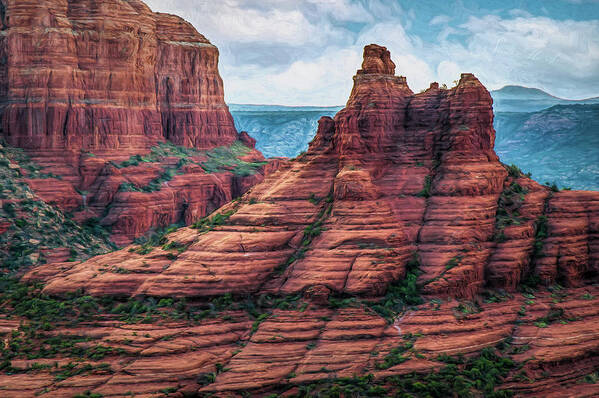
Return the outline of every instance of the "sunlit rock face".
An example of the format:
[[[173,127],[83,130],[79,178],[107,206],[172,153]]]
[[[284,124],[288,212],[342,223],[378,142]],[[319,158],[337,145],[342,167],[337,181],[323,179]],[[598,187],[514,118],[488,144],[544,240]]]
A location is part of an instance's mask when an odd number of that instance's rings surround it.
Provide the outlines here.
[[[34,150],[99,151],[106,150],[137,151],[166,138],[176,144],[199,148],[230,144],[236,140],[236,133],[232,119],[224,102],[222,81],[218,72],[218,49],[188,23],[176,16],[154,13],[141,1],[110,0],[106,1],[91,0],[74,2],[65,0],[4,0],[0,36],[0,122],[0,132],[11,145]]]
[[[164,268],[164,257],[145,256],[126,250],[71,267],[52,278],[45,290],[56,295],[81,288],[97,295],[113,294],[116,285],[124,295],[189,296],[259,293],[294,294],[320,285],[333,292],[367,296],[383,295],[389,284],[405,277],[408,260],[417,259],[420,270],[418,281],[426,295],[471,299],[486,286],[514,291],[524,278],[537,277],[544,282],[577,286],[595,277],[599,264],[599,192],[555,192],[502,165],[494,151],[492,98],[474,74],[463,74],[456,87],[441,90],[436,83],[421,94],[413,94],[403,77],[392,76],[394,68],[384,47],[366,46],[364,66],[354,78],[355,84],[346,107],[333,118],[321,118],[318,131],[307,153],[273,173],[240,200],[220,210],[230,218],[208,231],[180,230],[171,239],[184,239],[190,247]],[[107,261],[135,268],[159,258],[157,270],[129,276],[109,275],[90,279],[88,274]]]
[[[9,145],[25,149],[46,171],[60,178],[27,181],[40,198],[76,215],[76,219],[98,218],[104,226],[111,228],[113,241],[123,245],[152,229],[178,222],[193,222],[240,195],[264,176],[272,167],[261,168],[250,175],[239,176],[229,173],[209,175],[200,167],[175,167],[179,159],[166,156],[156,161],[119,169],[112,166],[137,155],[145,156],[163,142],[200,150],[231,145],[240,139],[251,147],[244,159],[263,163],[264,157],[253,148],[255,144],[247,134],[239,136],[224,100],[223,83],[218,70],[219,50],[190,24],[176,16],[152,12],[143,2],[136,0],[92,0],[78,1],[56,0],[2,0],[0,10],[0,135]],[[173,182],[161,181],[160,192],[121,192],[121,184],[132,184],[141,189],[174,167]]]
[[[330,387],[331,394],[362,394],[355,389],[368,388],[364,395],[381,396],[410,393],[448,396],[464,394],[465,379],[476,397],[500,388],[525,397],[597,396],[596,372],[599,362],[599,286],[583,284],[595,282],[599,263],[599,193],[575,191],[556,192],[501,164],[494,151],[492,100],[487,91],[472,74],[463,74],[456,87],[446,90],[433,83],[424,93],[413,94],[403,77],[396,77],[386,49],[373,45],[366,47],[365,60],[345,109],[332,118],[321,117],[317,133],[306,154],[283,164],[241,198],[222,207],[214,217],[166,235],[157,246],[133,246],[79,263],[55,263],[34,268],[24,279],[46,281],[44,292],[58,296],[77,290],[91,296],[133,297],[99,321],[52,333],[74,333],[123,351],[102,360],[111,365],[111,374],[75,375],[65,384],[42,370],[25,374],[0,374],[0,383],[10,395],[40,394],[49,390],[57,396],[88,392],[115,397],[134,393],[162,397],[166,390],[188,395],[253,396],[318,394],[338,377],[342,386]],[[135,325],[126,323],[143,304],[168,311],[184,307],[173,321],[164,314]],[[447,365],[450,356],[464,355],[467,362],[480,355],[486,355],[478,366],[456,377],[463,365]],[[562,285],[521,294],[515,292],[527,279]],[[496,367],[508,359],[515,361],[513,369],[500,376]],[[2,325],[10,332],[18,327],[18,320],[10,319]],[[396,291],[409,286],[415,288],[404,296]],[[406,306],[406,297],[421,299],[425,299]],[[389,285],[417,278],[414,284]],[[244,135],[239,137],[250,147],[253,142]],[[185,297],[176,306],[170,297]],[[389,390],[373,390],[377,384]],[[496,396],[512,396],[504,390]]]

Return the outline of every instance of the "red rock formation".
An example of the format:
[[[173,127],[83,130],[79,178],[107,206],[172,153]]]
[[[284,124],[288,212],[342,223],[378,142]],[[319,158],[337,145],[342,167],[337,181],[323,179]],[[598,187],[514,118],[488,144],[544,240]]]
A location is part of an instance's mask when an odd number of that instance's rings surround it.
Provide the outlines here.
[[[315,138],[306,154],[285,164],[237,201],[224,206],[216,217],[195,228],[181,228],[165,237],[170,244],[149,248],[132,247],[80,263],[60,263],[37,267],[24,280],[46,280],[45,292],[58,295],[81,289],[90,295],[147,296],[177,296],[199,301],[213,311],[218,301],[242,297],[253,319],[238,311],[224,311],[218,320],[200,320],[198,325],[166,325],[127,325],[113,321],[99,329],[92,325],[72,333],[94,336],[104,344],[125,349],[125,353],[107,359],[114,371],[112,376],[75,377],[68,383],[54,383],[43,369],[28,383],[18,375],[0,375],[0,386],[11,393],[53,391],[57,396],[85,391],[118,396],[130,391],[151,396],[167,386],[184,392],[225,396],[268,396],[271,392],[294,396],[305,383],[374,374],[374,382],[396,391],[387,376],[436,373],[445,365],[439,355],[475,355],[485,348],[501,347],[503,355],[520,363],[501,381],[518,396],[559,396],[590,397],[599,394],[596,382],[599,312],[597,286],[576,287],[596,280],[599,263],[599,192],[555,192],[502,165],[493,150],[492,99],[474,75],[464,74],[455,88],[441,91],[434,83],[425,93],[413,95],[403,78],[393,76],[386,49],[369,45],[348,104],[334,119],[322,118]],[[375,312],[374,302],[385,306],[391,298],[380,299],[391,283],[400,281],[418,258],[421,271],[417,281],[428,300],[421,305],[404,308],[389,324]],[[532,275],[549,284],[565,284],[520,294],[513,291]],[[256,316],[256,305],[274,295],[283,302]],[[508,290],[515,294],[486,292],[486,301],[477,297],[485,286]],[[336,304],[329,295],[352,295],[348,303]],[[459,302],[450,298],[474,298],[477,302]],[[17,326],[6,321],[7,336]],[[208,304],[205,298],[228,294]]]
[[[176,16],[154,13],[139,0],[82,1],[76,2],[64,0],[20,1],[4,0],[3,5],[3,22],[0,34],[0,75],[7,77],[0,89],[0,132],[11,145],[33,150],[53,150],[72,152],[114,150],[136,152],[165,139],[181,145],[199,148],[209,148],[233,143],[237,138],[232,118],[224,101],[223,84],[218,72],[218,50],[189,24]]]
[[[142,187],[147,186],[164,172],[164,166],[175,169],[180,158],[168,159],[160,163],[142,163],[138,166],[132,166],[119,169],[108,163],[88,189],[86,209],[76,215],[81,220],[92,217],[101,219],[101,224],[110,227],[113,241],[120,245],[129,244],[133,238],[140,236],[152,228],[162,227],[181,222],[188,225],[204,217],[228,202],[244,194],[249,188],[262,180],[264,176],[278,167],[280,160],[271,160],[268,164],[260,153],[254,150],[245,156],[252,162],[262,162],[266,164],[257,169],[257,173],[246,176],[237,175],[225,171],[217,173],[207,174],[199,164],[189,164],[181,167],[171,180],[162,182],[159,190],[148,192],[122,191],[122,184],[129,183]]]
[[[463,74],[456,88],[441,90],[435,85],[423,93],[414,95],[402,77],[391,76],[387,50],[373,45],[365,47],[365,65],[357,77],[347,107],[332,118],[320,119],[318,132],[307,154],[283,168],[252,189],[241,202],[220,211],[234,211],[226,225],[196,238],[186,251],[157,274],[147,273],[136,279],[118,275],[89,279],[86,275],[111,260],[134,265],[149,259],[126,251],[75,266],[50,281],[45,290],[56,294],[83,288],[95,294],[110,294],[115,280],[127,280],[127,295],[208,296],[230,292],[239,294],[265,292],[291,294],[321,284],[333,292],[373,296],[384,294],[388,284],[404,277],[407,260],[414,255],[421,261],[419,282],[427,295],[473,298],[485,285],[514,290],[523,279],[536,274],[545,282],[577,286],[596,274],[598,265],[599,192],[554,193],[522,176],[510,177],[494,152],[492,98],[473,74]],[[167,255],[156,248],[158,258]]]
[[[144,155],[159,142],[168,141],[178,145],[199,149],[229,146],[239,139],[254,149],[255,141],[245,133],[239,137],[224,99],[223,83],[218,71],[218,49],[188,23],[176,16],[153,12],[140,0],[81,1],[53,0],[2,0],[2,12],[0,20],[0,135],[11,145],[26,149],[34,160],[61,179],[27,180],[39,196],[69,212],[84,209],[78,218],[99,217],[104,225],[112,228],[115,242],[124,244],[152,229],[183,220],[189,222],[202,217],[244,192],[278,163],[264,169],[258,175],[239,178],[232,175],[207,176],[201,168],[187,169],[159,193],[116,194],[122,181],[148,182],[161,172],[161,167],[117,170],[106,165],[110,161],[120,162],[136,154]],[[264,161],[260,153],[253,151],[244,160]]]
[[[407,311],[391,325],[371,310],[360,308],[333,309],[310,301],[300,301],[297,309],[275,309],[261,323],[251,319],[245,311],[226,310],[211,318],[194,321],[156,318],[153,323],[129,323],[117,320],[111,315],[73,326],[59,325],[49,333],[67,342],[69,336],[84,339],[87,346],[101,345],[108,354],[99,361],[68,355],[55,356],[50,349],[44,358],[30,359],[25,355],[11,359],[11,367],[23,369],[38,364],[38,368],[25,373],[0,373],[0,387],[6,397],[34,396],[43,392],[54,397],[74,396],[88,391],[106,396],[124,397],[132,393],[145,396],[164,396],[164,391],[178,390],[178,394],[215,394],[222,397],[263,396],[288,391],[291,397],[303,383],[374,374],[373,382],[393,389],[393,383],[383,381],[388,376],[435,373],[447,365],[438,356],[469,356],[504,343],[504,353],[523,366],[514,369],[499,388],[512,390],[517,397],[593,397],[599,395],[599,385],[592,382],[599,362],[597,355],[588,355],[599,349],[599,288],[593,286],[556,292],[562,297],[556,305],[556,294],[536,292],[533,301],[518,295],[497,303],[482,304],[474,313],[461,313],[456,301],[432,303]],[[404,361],[384,369],[380,366],[392,349],[404,346],[412,338],[414,347],[403,354]],[[0,334],[7,339],[18,338],[19,319],[7,319],[0,315]],[[86,363],[97,367],[88,372],[74,373],[62,382],[55,374],[72,361],[82,369]],[[559,316],[543,328],[535,319],[547,316],[550,310]],[[140,273],[130,273],[129,278],[137,278]],[[96,368],[101,364],[110,370]]]
[[[372,45],[365,48],[364,67],[355,78],[355,85],[347,105],[333,120],[325,118],[320,121],[318,133],[307,154],[295,164],[283,169],[253,190],[222,230],[203,236],[159,275],[148,274],[140,285],[131,285],[130,294],[173,295],[210,295],[228,292],[256,292],[262,289],[273,292],[292,293],[320,283],[337,292],[373,295],[384,293],[388,283],[403,277],[407,260],[415,251],[421,262],[421,281],[426,293],[471,298],[488,282],[497,287],[514,289],[527,273],[536,272],[547,282],[559,281],[572,285],[578,284],[597,269],[597,207],[590,204],[599,200],[596,193],[575,193],[557,194],[544,205],[548,190],[522,178],[524,206],[518,216],[526,220],[525,225],[511,226],[499,232],[510,237],[504,242],[496,242],[496,216],[501,195],[512,183],[493,150],[492,101],[488,92],[472,74],[464,74],[456,88],[441,91],[435,86],[420,95],[413,95],[403,78],[390,75],[392,68],[385,49]],[[76,274],[93,266],[93,261],[71,269],[68,277],[59,277],[49,284],[48,291],[56,293],[83,286],[98,294],[109,293],[98,286],[103,281],[80,279]],[[537,217],[549,213],[548,232],[543,257],[532,259]],[[232,271],[239,268],[247,270],[254,277],[238,279]],[[272,273],[275,267],[290,263],[281,276]],[[313,236],[302,231],[309,226],[323,230]],[[218,265],[216,270],[204,269],[205,261]],[[299,258],[288,262],[294,251]],[[580,213],[580,223],[573,219]],[[567,210],[575,214],[562,215]]]

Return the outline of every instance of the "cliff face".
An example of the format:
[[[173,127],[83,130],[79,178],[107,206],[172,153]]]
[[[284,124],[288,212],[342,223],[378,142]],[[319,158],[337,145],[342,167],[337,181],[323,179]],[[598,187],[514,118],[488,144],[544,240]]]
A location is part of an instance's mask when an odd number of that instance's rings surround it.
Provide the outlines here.
[[[306,155],[283,165],[240,199],[221,208],[215,216],[162,236],[154,242],[95,257],[84,263],[55,263],[33,269],[24,279],[46,281],[43,292],[57,296],[80,289],[93,296],[132,297],[112,308],[110,299],[96,300],[96,311],[109,313],[75,330],[56,329],[55,334],[75,334],[121,351],[106,358],[112,373],[97,370],[93,377],[75,376],[66,383],[54,383],[45,369],[26,381],[14,375],[0,375],[0,385],[10,392],[51,390],[57,394],[90,392],[120,396],[131,391],[152,396],[167,387],[183,393],[235,396],[283,393],[287,396],[354,394],[384,396],[407,392],[415,396],[490,396],[495,389],[509,390],[521,396],[596,396],[599,340],[599,288],[595,285],[599,254],[599,192],[556,192],[501,164],[494,151],[492,100],[487,91],[472,74],[463,74],[457,86],[445,91],[434,84],[425,92],[414,95],[403,77],[393,76],[394,67],[385,48],[373,45],[365,48],[365,59],[346,107],[333,118],[324,117]],[[28,363],[15,353],[10,366],[22,368]],[[156,300],[156,296],[188,298],[174,306],[172,299]],[[4,328],[13,331],[17,322],[6,320]],[[136,319],[161,325],[127,324]],[[535,279],[550,288],[533,287]]]
[[[154,13],[139,0],[88,0],[82,1],[52,0],[0,0],[0,136],[10,145],[25,149],[35,162],[57,178],[26,180],[36,193],[47,202],[56,204],[65,211],[74,212],[77,219],[99,218],[104,226],[112,228],[114,241],[122,245],[151,229],[182,221],[189,222],[203,216],[244,192],[271,168],[254,168],[251,173],[210,176],[200,167],[176,167],[164,156],[141,167],[114,168],[110,162],[121,163],[137,155],[146,156],[165,142],[198,150],[209,150],[216,147],[231,147],[239,138],[232,117],[224,101],[223,84],[218,71],[218,49],[188,23],[176,16]],[[119,193],[119,185],[126,183],[142,188],[169,169],[175,169],[177,175],[172,184],[162,178],[160,194],[157,189],[135,194]],[[254,163],[264,161],[262,155],[252,147],[242,156]],[[212,172],[227,173],[224,168]],[[202,193],[190,196],[191,190]]]
[[[224,102],[222,81],[218,73],[218,50],[189,24],[178,17],[154,13],[140,1],[111,0],[107,1],[28,0],[22,1],[2,0],[3,8],[2,29],[0,33],[0,75],[4,77],[0,93],[0,132],[11,145],[34,150],[57,150],[70,152],[111,150],[138,151],[165,139],[179,145],[201,148],[232,144],[237,138],[232,118]]]

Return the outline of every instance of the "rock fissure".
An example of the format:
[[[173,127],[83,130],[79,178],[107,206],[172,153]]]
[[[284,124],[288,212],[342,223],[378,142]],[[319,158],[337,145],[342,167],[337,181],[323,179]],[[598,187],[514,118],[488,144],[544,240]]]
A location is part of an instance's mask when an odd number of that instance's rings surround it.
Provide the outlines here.
[[[346,288],[349,277],[353,269],[353,267],[355,263],[358,258],[358,255],[356,255],[351,262],[344,281],[343,286],[343,290],[347,289]]]
[[[305,253],[309,251],[314,239],[319,236],[327,218],[329,217],[333,205],[325,202],[321,209],[317,214],[315,221],[307,227],[304,231],[302,239],[300,242],[300,246],[287,260],[282,269],[276,270],[276,272],[283,275],[281,286],[285,285],[294,269],[293,268],[297,260],[302,259],[305,255]]]

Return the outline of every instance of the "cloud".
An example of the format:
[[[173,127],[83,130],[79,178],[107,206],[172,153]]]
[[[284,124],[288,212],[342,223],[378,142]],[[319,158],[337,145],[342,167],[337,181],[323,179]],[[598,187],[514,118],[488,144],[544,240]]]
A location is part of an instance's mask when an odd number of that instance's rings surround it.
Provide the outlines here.
[[[569,97],[577,94],[590,95],[599,91],[599,21],[558,21],[544,17],[520,17],[509,19],[503,19],[496,16],[487,16],[479,18],[472,17],[458,28],[464,29],[468,38],[466,44],[448,40],[442,43],[438,50],[438,57],[451,60],[462,67],[474,72],[487,84],[494,88],[507,84],[520,84],[531,85],[546,89],[553,93]]]
[[[451,18],[449,16],[445,15],[438,15],[431,19],[429,23],[431,25],[444,25],[448,24],[451,20]]]
[[[380,23],[361,33],[356,42],[360,52],[363,46],[372,43],[376,43],[384,46],[388,48],[397,67],[395,73],[407,76],[410,87],[417,90],[427,87],[436,77],[430,66],[420,55],[423,51],[425,45],[419,37],[415,36],[410,36],[400,24],[392,23]]]
[[[339,41],[346,32],[343,28],[336,28],[329,24],[320,24],[319,21],[309,20],[302,9],[291,6],[292,2],[283,1],[276,3],[277,7],[269,7],[257,8],[255,1],[227,0],[215,2],[209,1],[196,2],[189,0],[149,0],[148,5],[155,11],[164,11],[175,12],[189,20],[203,33],[215,42],[248,44],[253,43],[283,43],[289,46],[296,47],[321,43]],[[269,2],[261,2],[262,7]]]
[[[268,69],[254,68],[246,69],[243,74],[238,73],[237,69],[229,69],[225,68],[222,72],[225,83],[226,98],[231,102],[297,105],[336,105],[345,103],[350,93],[352,82],[352,76],[361,63],[362,51],[355,48],[347,49],[329,49],[320,56],[311,60],[301,60],[294,62],[287,68],[281,71],[272,68]]]
[[[225,82],[226,99],[230,102],[331,105],[345,103],[352,83],[351,78],[361,63],[362,46],[377,43],[388,47],[398,67],[398,73],[406,76],[414,92],[426,88],[432,80],[450,85],[463,72],[474,72],[491,90],[507,84],[519,84],[538,87],[557,95],[573,98],[597,95],[599,91],[599,20],[581,21],[561,20],[531,15],[528,9],[515,9],[501,15],[482,15],[458,18],[449,8],[419,7],[404,10],[399,3],[379,0],[222,0],[218,2],[203,0],[148,0],[149,5],[156,10],[179,14],[193,23],[196,28],[218,46],[221,52],[220,70]],[[562,0],[564,4],[575,1],[588,3],[596,0]],[[420,14],[424,8],[429,14]]]
[[[347,0],[307,0],[307,4],[312,5],[319,12],[323,12],[331,16],[338,21],[363,22],[373,22],[373,16],[369,13],[364,5],[359,3],[351,2]]]
[[[555,94],[570,98],[596,95],[599,90],[599,25],[595,22],[557,21],[543,17],[503,19],[495,16],[486,16],[479,18],[470,18],[466,23],[451,29],[451,33],[459,33],[459,38],[441,34],[439,43],[430,43],[407,33],[401,25],[390,23],[375,24],[360,33],[353,45],[342,48],[328,48],[320,57],[296,61],[280,72],[272,74],[257,74],[248,76],[248,80],[264,79],[269,87],[257,98],[264,98],[264,102],[325,105],[345,103],[351,82],[351,77],[360,66],[362,47],[370,43],[377,43],[388,47],[397,66],[397,73],[407,76],[410,87],[415,91],[426,88],[432,80],[452,85],[462,72],[473,72],[491,89],[496,89],[508,84],[518,84],[539,87]],[[243,102],[253,95],[247,92],[247,81],[230,76],[237,83],[230,89],[230,99]],[[244,101],[238,100],[243,90]]]

